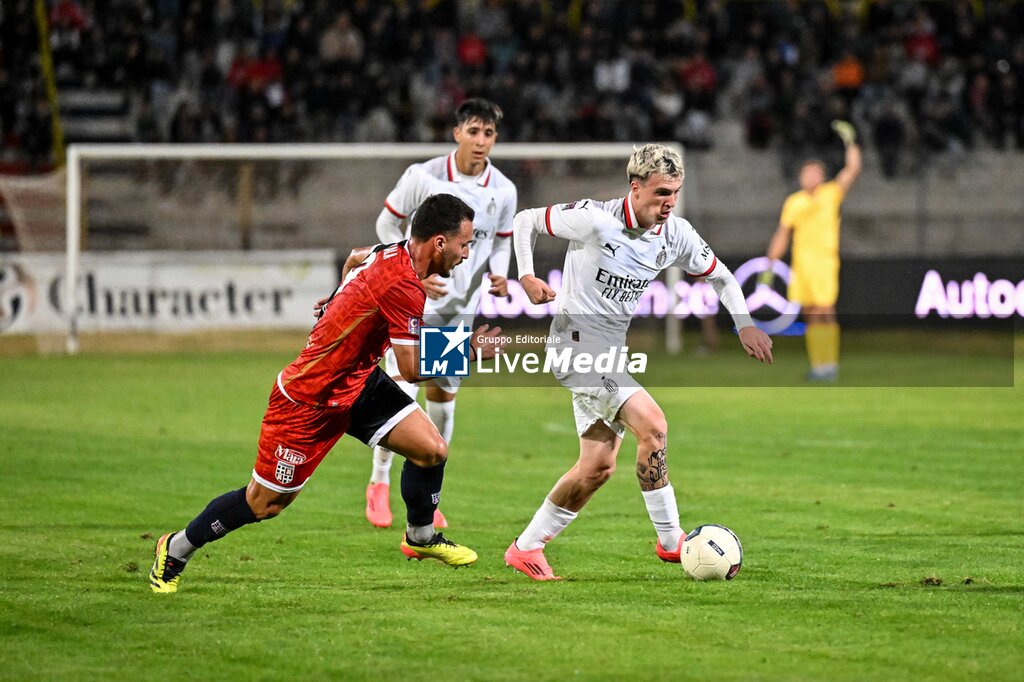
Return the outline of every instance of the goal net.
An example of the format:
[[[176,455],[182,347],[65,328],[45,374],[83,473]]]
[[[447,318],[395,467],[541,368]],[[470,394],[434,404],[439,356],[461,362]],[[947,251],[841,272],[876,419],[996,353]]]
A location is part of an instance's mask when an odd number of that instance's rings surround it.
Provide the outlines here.
[[[52,309],[36,320],[37,326],[60,326],[67,334],[67,351],[76,352],[79,333],[126,329],[173,333],[206,328],[309,327],[309,304],[337,284],[337,263],[352,248],[377,242],[374,225],[386,197],[408,165],[452,152],[453,145],[387,144],[234,145],[76,145],[69,148],[66,180],[65,253],[58,264],[50,254],[49,270],[37,263]],[[517,185],[519,210],[582,198],[609,199],[623,195],[626,185],[625,164],[634,147],[630,144],[505,144],[496,145],[491,160]],[[667,329],[670,348],[678,343],[678,316],[665,314],[675,309],[677,271],[653,288],[639,313]],[[510,298],[496,301],[485,294],[480,315],[502,319],[527,314],[526,294],[513,282]],[[537,247],[537,273],[557,278],[564,258],[565,243],[541,239]]]

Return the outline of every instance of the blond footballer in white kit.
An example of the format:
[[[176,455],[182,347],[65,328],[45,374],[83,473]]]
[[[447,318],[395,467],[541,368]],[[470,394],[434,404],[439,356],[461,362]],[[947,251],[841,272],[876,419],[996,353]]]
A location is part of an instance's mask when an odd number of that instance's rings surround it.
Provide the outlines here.
[[[537,235],[544,234],[569,240],[557,313],[549,334],[567,344],[587,348],[625,347],[628,327],[642,292],[661,270],[676,264],[690,274],[706,278],[732,316],[745,352],[760,361],[772,363],[771,339],[753,325],[742,291],[732,274],[687,221],[671,214],[682,186],[683,170],[681,156],[665,146],[652,144],[637,148],[626,166],[631,188],[627,196],[610,201],[586,200],[520,212],[514,220],[514,244],[521,283],[534,304],[555,300],[555,292],[534,275],[533,248]],[[571,392],[581,452],[577,463],[557,482],[527,527],[505,552],[506,564],[536,580],[558,580],[542,552],[546,544],[567,527],[599,487],[611,476],[626,429],[637,438],[637,475],[650,517],[658,536],[656,553],[663,561],[678,562],[685,534],[680,526],[677,504],[668,476],[666,455],[668,426],[664,413],[650,395],[626,373],[610,377],[568,373],[555,375]]]
[[[497,105],[482,99],[468,99],[458,107],[453,135],[458,146],[451,154],[409,166],[387,198],[376,224],[377,234],[382,243],[393,243],[405,238],[402,224],[427,197],[442,193],[454,194],[476,211],[473,222],[474,236],[469,257],[445,279],[436,274],[423,282],[428,294],[422,323],[429,326],[457,326],[463,321],[470,330],[483,292],[483,274],[488,273],[491,295],[506,296],[512,221],[516,212],[517,192],[514,184],[491,163],[488,157],[496,139],[503,112]],[[389,500],[389,475],[393,453],[379,446],[374,449],[372,475],[367,490],[366,517],[374,526],[389,527],[392,522]],[[450,443],[454,424],[455,397],[459,387],[459,378],[447,377],[426,383],[426,411],[446,442]],[[401,380],[393,351],[386,354],[386,370],[412,398],[416,398],[418,386]],[[439,510],[435,515],[435,528],[448,527]]]

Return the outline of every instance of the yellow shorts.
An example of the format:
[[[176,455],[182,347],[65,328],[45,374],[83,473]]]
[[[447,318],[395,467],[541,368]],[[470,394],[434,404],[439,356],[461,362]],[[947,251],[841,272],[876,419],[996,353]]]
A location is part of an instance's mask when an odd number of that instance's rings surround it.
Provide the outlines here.
[[[827,265],[793,270],[788,290],[788,298],[802,306],[825,307],[834,306],[838,297],[839,283],[838,279],[839,265],[837,260],[834,266]]]

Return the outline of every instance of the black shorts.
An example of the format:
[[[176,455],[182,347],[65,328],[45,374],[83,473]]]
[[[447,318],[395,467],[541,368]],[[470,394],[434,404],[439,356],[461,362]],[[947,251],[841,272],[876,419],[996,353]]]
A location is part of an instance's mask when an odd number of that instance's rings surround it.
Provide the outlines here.
[[[360,394],[350,410],[350,423],[347,433],[367,445],[375,446],[377,441],[393,429],[410,411],[410,407],[415,405],[415,401],[399,387],[397,383],[378,366],[368,377]]]

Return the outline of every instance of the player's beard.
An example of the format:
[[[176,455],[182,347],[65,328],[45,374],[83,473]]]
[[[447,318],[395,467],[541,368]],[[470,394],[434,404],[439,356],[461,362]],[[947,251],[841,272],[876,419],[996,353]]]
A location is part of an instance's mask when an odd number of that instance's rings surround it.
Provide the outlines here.
[[[446,268],[443,272],[439,273],[443,277],[450,277],[453,269],[464,261],[460,256],[457,260],[450,264],[446,264]]]

